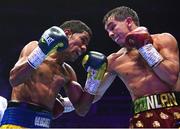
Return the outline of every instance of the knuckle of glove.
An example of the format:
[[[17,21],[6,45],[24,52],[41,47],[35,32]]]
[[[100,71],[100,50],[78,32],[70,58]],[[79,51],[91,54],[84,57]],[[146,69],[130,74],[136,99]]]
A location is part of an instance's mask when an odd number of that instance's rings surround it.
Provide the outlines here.
[[[68,49],[68,45],[69,46],[67,37],[64,37],[63,41],[57,44],[57,51],[60,52],[66,49],[67,47]]]
[[[39,43],[41,43],[38,45],[42,45],[40,47],[44,50],[46,50],[46,53],[53,49],[54,50],[61,51],[67,48],[68,46],[68,39],[66,35],[62,29],[56,26],[54,26],[45,31],[40,39]]]
[[[136,29],[133,31],[127,34],[126,39],[127,46],[132,47],[139,48],[145,45],[145,44],[152,43],[152,38],[148,32],[146,28],[145,30],[144,27],[138,27],[140,28]]]

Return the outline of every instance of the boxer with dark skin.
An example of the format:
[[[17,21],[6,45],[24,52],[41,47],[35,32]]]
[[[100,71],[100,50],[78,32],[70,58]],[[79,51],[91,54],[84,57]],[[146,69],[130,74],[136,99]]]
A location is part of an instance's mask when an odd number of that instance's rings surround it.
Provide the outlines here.
[[[49,127],[51,121],[54,116],[55,118],[64,110],[61,101],[57,101],[58,94],[61,88],[64,88],[78,115],[85,116],[90,108],[97,90],[99,83],[101,78],[95,77],[100,73],[104,74],[106,66],[101,69],[103,65],[107,66],[106,57],[102,54],[97,52],[93,52],[86,55],[89,58],[84,59],[83,63],[88,75],[84,89],[77,81],[76,73],[70,65],[65,62],[73,62],[80,56],[86,52],[92,33],[90,28],[86,24],[81,21],[77,20],[71,20],[63,23],[60,27],[54,26],[46,30],[42,35],[39,41],[32,41],[25,46],[22,50],[20,54],[19,59],[10,72],[10,81],[12,88],[12,94],[11,99],[5,112],[2,121],[2,128],[16,128],[26,127],[30,128],[39,127]],[[92,61],[97,66],[96,68],[92,65]]]
[[[100,92],[99,96],[103,96],[102,92],[106,93],[105,92],[109,87],[115,78],[118,77],[123,81],[129,91],[133,101],[134,109],[134,115],[130,121],[130,126],[135,128],[140,127],[146,128],[151,127],[168,127],[170,128],[175,127],[179,127],[180,113],[180,108],[179,104],[180,96],[179,94],[180,88],[176,83],[178,79],[179,69],[179,51],[176,39],[169,33],[151,34],[149,33],[147,28],[140,26],[138,16],[136,12],[132,9],[128,7],[122,6],[111,10],[105,15],[103,21],[104,25],[109,37],[121,47],[120,51],[115,52],[108,56],[108,68],[100,87],[103,87]]]

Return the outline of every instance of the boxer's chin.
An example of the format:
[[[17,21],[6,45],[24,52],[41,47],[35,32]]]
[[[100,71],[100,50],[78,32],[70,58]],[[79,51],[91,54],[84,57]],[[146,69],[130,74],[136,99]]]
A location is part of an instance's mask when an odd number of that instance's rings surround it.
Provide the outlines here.
[[[121,47],[124,47],[125,45],[125,41],[123,40],[117,40],[116,43],[117,44]]]

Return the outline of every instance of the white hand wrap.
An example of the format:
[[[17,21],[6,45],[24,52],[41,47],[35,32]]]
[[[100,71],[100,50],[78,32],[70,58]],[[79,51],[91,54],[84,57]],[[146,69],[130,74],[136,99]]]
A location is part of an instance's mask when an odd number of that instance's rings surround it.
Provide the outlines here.
[[[100,84],[100,80],[95,79],[98,71],[93,69],[89,67],[88,67],[87,71],[90,75],[91,74],[87,79],[85,85],[84,90],[90,94],[95,95],[96,95],[97,90]]]
[[[4,97],[0,96],[0,123],[4,114],[4,112],[7,107],[7,101]]]
[[[35,69],[37,69],[38,66],[43,62],[46,57],[46,56],[43,52],[39,47],[36,47],[31,53],[28,57],[28,64]]]
[[[163,58],[159,53],[154,47],[152,44],[148,44],[138,49],[139,52],[146,61],[150,67],[156,67],[163,59]]]
[[[63,100],[63,102],[62,102],[64,106],[64,110],[63,113],[67,113],[72,111],[75,110],[75,109],[68,97],[62,98]]]

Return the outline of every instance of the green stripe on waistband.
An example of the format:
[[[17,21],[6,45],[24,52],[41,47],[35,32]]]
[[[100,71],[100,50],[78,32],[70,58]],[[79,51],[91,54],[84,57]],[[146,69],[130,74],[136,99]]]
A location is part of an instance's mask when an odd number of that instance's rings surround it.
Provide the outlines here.
[[[146,97],[142,97],[140,98],[135,101],[134,102],[134,112],[136,113],[147,110],[147,106]]]

